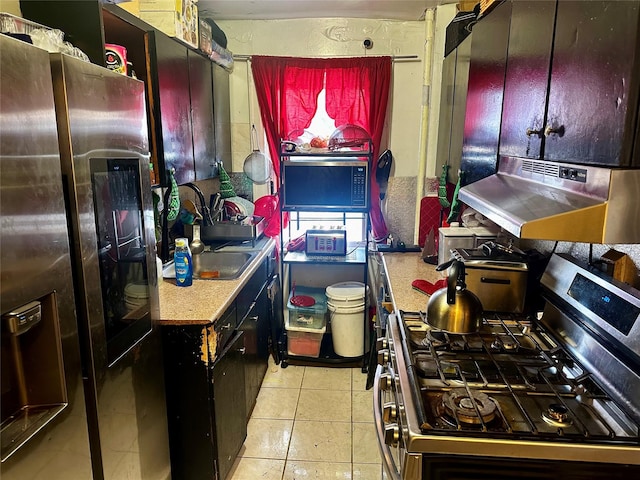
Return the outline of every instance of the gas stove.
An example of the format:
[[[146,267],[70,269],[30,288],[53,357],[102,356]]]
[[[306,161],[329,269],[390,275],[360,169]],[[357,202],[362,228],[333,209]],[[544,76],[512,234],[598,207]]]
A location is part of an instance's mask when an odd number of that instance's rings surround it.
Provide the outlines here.
[[[611,280],[563,255],[553,255],[542,279],[546,303],[543,311],[533,315],[486,312],[480,330],[472,334],[452,334],[429,328],[423,312],[399,312],[388,319],[387,337],[382,341],[375,387],[378,392],[379,412],[376,416],[380,444],[388,477],[397,479],[446,478],[474,478],[499,474],[501,468],[508,465],[531,468],[533,478],[555,478],[564,469],[576,478],[592,478],[598,472],[605,472],[609,478],[624,478],[640,470],[640,292]]]
[[[619,443],[638,444],[639,427],[598,384],[588,370],[572,358],[567,351],[538,325],[525,318],[503,317],[496,313],[486,317],[479,333],[463,335],[455,335],[426,328],[426,320],[421,313],[407,313],[402,315],[410,361],[409,368],[420,392],[423,416],[420,426],[422,433],[480,437],[487,435],[532,440],[553,440],[598,443]]]

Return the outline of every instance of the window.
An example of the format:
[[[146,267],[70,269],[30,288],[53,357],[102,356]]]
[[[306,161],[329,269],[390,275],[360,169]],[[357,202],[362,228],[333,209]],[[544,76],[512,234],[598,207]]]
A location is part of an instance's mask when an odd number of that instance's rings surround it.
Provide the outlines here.
[[[363,214],[346,212],[342,213],[334,212],[290,212],[289,227],[290,238],[296,238],[304,234],[307,230],[316,229],[329,229],[338,228],[346,230],[347,237],[347,241],[351,246],[363,245],[366,238],[366,218]]]
[[[296,238],[310,229],[323,229],[342,228],[347,231],[347,238],[349,242],[364,242],[366,235],[363,215],[350,213],[291,212],[289,226],[291,238]],[[328,139],[336,128],[335,120],[330,117],[326,110],[326,91],[324,87],[318,95],[316,111],[308,129],[302,134],[297,137],[308,143],[315,136]]]

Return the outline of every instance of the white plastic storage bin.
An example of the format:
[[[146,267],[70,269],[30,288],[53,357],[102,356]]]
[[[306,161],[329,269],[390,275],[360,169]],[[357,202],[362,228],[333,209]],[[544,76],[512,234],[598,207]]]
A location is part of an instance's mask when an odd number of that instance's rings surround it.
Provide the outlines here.
[[[285,328],[287,332],[288,354],[291,355],[317,358],[320,354],[320,349],[324,333],[326,332],[326,323],[323,323],[321,328],[304,327],[292,324],[290,316],[285,323]]]
[[[301,307],[293,305],[291,301],[294,291],[290,292],[287,306],[290,322],[292,326],[308,327],[315,329],[322,328],[326,323],[327,300],[324,289],[307,287],[295,287],[295,296],[306,296],[311,297],[315,300],[315,304],[309,307]]]
[[[359,282],[343,282],[326,287],[327,304],[330,315],[331,328],[334,352],[338,355],[344,357],[358,357],[364,355],[364,328],[365,322],[364,313],[366,306],[366,289],[364,284]]]

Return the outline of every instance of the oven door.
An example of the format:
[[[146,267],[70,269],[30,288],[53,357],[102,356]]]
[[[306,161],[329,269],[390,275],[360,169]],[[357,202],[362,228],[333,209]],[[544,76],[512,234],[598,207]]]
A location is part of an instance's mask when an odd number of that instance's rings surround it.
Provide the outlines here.
[[[395,416],[398,409],[397,395],[393,383],[394,375],[390,366],[377,365],[373,388],[374,392],[374,419],[376,427],[377,437],[384,470],[389,480],[401,480],[401,463],[403,454],[401,430]]]

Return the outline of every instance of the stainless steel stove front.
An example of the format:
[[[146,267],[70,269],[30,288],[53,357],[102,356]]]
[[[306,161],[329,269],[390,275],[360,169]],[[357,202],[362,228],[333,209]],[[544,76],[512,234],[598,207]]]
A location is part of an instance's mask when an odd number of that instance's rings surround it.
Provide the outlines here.
[[[426,478],[476,478],[480,475],[500,475],[505,469],[525,467],[536,474],[529,478],[555,478],[559,470],[565,470],[576,478],[592,478],[593,472],[606,471],[609,478],[626,478],[630,475],[640,473],[640,451],[637,438],[637,425],[631,425],[630,441],[591,443],[591,439],[576,441],[561,434],[550,439],[536,431],[524,436],[513,432],[503,435],[494,432],[481,423],[480,427],[463,428],[454,424],[454,428],[433,428],[433,418],[426,417],[420,385],[425,380],[418,377],[410,351],[410,344],[403,320],[394,314],[388,320],[386,345],[381,345],[378,370],[375,381],[376,403],[375,408],[379,442],[388,477],[392,479],[414,480]],[[544,423],[561,433],[563,429],[563,404],[550,409],[550,418]],[[460,384],[452,382],[442,390],[455,394]],[[478,410],[477,406],[474,402],[465,406]],[[496,395],[489,389],[490,395]]]

